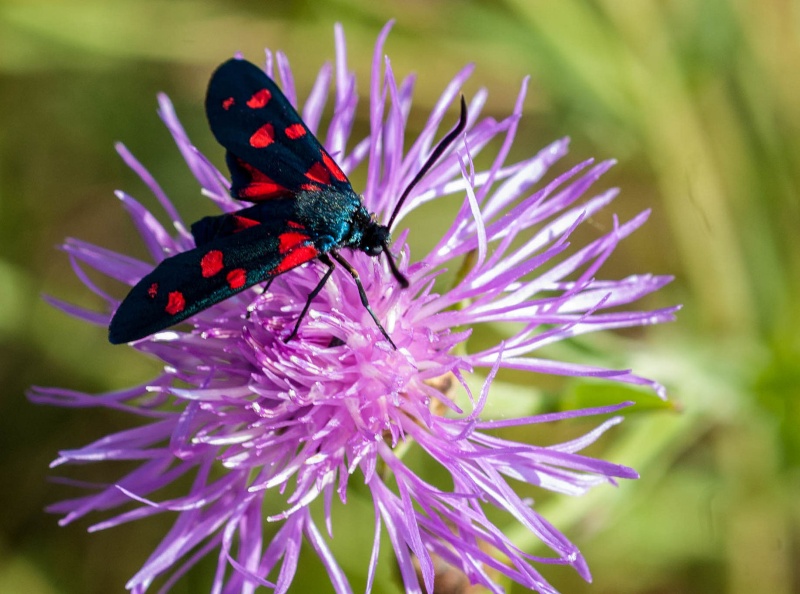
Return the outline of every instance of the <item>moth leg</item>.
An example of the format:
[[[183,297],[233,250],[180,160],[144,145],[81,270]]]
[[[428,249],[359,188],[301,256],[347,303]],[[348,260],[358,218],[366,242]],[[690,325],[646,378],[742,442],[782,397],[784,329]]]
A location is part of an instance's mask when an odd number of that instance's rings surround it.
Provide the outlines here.
[[[297,335],[301,323],[308,311],[312,301],[319,293],[328,280],[335,269],[335,265],[333,261],[331,261],[327,254],[322,254],[317,258],[329,267],[317,285],[308,296],[306,303],[298,319],[292,332],[288,337],[284,339],[284,343],[287,343]]]
[[[357,286],[362,304],[368,312],[380,330],[383,335],[395,350],[398,349],[380,322],[370,306],[364,289],[357,272],[345,259],[336,252],[330,252],[334,259],[342,265],[349,273],[353,278]]]

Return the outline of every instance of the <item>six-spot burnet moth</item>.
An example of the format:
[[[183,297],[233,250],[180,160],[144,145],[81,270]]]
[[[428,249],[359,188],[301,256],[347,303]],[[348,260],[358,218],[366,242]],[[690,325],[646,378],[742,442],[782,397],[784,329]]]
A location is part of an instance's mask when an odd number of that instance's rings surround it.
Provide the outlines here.
[[[317,257],[328,268],[309,297],[287,341],[295,337],[312,301],[322,289],[338,262],[354,278],[362,303],[386,339],[396,347],[371,308],[357,272],[339,253],[340,248],[359,250],[376,257],[385,252],[392,273],[402,288],[409,285],[389,253],[390,229],[405,199],[413,188],[466,126],[466,105],[462,95],[460,120],[454,128],[443,138],[401,196],[387,225],[380,225],[368,211],[343,172],[317,140],[279,88],[260,68],[242,59],[232,59],[222,64],[211,77],[206,98],[206,111],[211,130],[226,152],[226,159],[231,175],[231,196],[256,204],[230,214],[205,217],[190,227],[197,247],[166,259],[133,287],[113,316],[109,328],[109,342],[118,344],[140,339],[171,326],[255,284],[269,280]]]

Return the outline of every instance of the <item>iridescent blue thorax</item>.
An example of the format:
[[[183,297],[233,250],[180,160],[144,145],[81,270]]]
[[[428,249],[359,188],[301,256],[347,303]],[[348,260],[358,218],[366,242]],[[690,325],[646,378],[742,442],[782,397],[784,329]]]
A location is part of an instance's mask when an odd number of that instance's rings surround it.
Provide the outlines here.
[[[346,192],[330,189],[320,191],[299,193],[295,199],[295,204],[297,220],[309,230],[318,249],[322,252],[327,252],[333,249],[343,247],[365,251],[369,255],[376,256],[383,251],[383,245],[389,242],[389,230],[377,223],[372,215],[366,210],[360,197],[352,191]]]

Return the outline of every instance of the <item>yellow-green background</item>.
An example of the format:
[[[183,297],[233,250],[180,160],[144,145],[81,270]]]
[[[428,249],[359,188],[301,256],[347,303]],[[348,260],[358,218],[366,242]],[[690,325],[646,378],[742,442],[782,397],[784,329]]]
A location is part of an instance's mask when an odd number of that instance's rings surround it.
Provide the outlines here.
[[[33,406],[22,395],[29,384],[56,385],[93,392],[128,385],[153,373],[155,363],[106,342],[104,330],[75,321],[41,302],[41,292],[93,307],[101,305],[71,274],[66,256],[54,248],[67,235],[137,255],[146,255],[112,190],[122,187],[155,208],[155,203],[113,151],[113,142],[123,140],[164,186],[189,221],[210,212],[154,111],[156,91],[168,92],[194,142],[221,165],[221,154],[203,122],[202,97],[210,70],[238,49],[257,62],[263,47],[284,50],[290,57],[301,96],[308,92],[321,61],[333,59],[333,22],[345,24],[351,67],[359,74],[359,90],[366,93],[373,41],[387,18],[398,19],[386,48],[398,76],[415,70],[419,80],[411,123],[417,129],[449,77],[468,60],[478,65],[466,92],[489,87],[488,112],[501,117],[511,109],[522,76],[533,76],[514,156],[522,158],[564,134],[573,137],[572,151],[558,171],[590,156],[620,159],[600,187],[621,186],[623,193],[613,207],[624,216],[652,207],[653,215],[645,229],[621,245],[604,272],[611,277],[637,272],[676,274],[677,280],[645,305],[685,304],[676,325],[588,341],[562,353],[575,360],[634,368],[667,384],[673,404],[661,408],[649,394],[575,382],[563,382],[564,407],[591,401],[600,389],[608,402],[635,396],[640,406],[592,452],[638,468],[643,478],[578,499],[541,497],[542,511],[580,545],[594,573],[594,585],[584,585],[569,569],[545,567],[545,575],[565,593],[800,593],[798,525],[798,461],[800,457],[798,366],[800,111],[800,3],[788,0],[397,0],[275,1],[257,0],[2,0],[0,8],[0,444],[0,593],[103,593],[120,591],[167,529],[166,521],[150,520],[90,536],[86,520],[62,529],[41,508],[75,491],[49,482],[47,465],[59,448],[75,447],[138,421],[110,413]],[[347,538],[336,548],[357,589],[362,589],[367,557],[349,551],[349,540],[370,539],[371,509],[358,501],[341,512],[337,530]],[[306,555],[294,592],[315,591],[326,579],[313,555]],[[206,564],[175,588],[175,592],[205,592],[214,566]],[[117,468],[85,468],[80,477],[113,481]],[[381,576],[379,591],[387,591],[394,582],[390,566]],[[514,405],[514,391],[508,386],[500,401]],[[363,131],[368,113],[362,108],[357,126]],[[590,425],[566,425],[565,436]],[[527,538],[515,528],[509,532],[523,544]],[[609,229],[604,219],[593,235]]]

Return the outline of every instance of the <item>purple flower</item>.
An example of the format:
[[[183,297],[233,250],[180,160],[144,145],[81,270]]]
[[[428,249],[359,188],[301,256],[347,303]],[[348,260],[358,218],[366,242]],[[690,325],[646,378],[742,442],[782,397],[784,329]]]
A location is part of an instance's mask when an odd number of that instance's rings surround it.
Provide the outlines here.
[[[589,332],[671,321],[675,308],[652,311],[623,311],[621,307],[663,286],[669,278],[645,275],[598,281],[598,270],[620,241],[645,222],[645,212],[580,248],[570,248],[572,231],[615,198],[613,189],[587,199],[583,196],[612,163],[584,162],[546,183],[540,183],[550,166],[567,153],[567,141],[557,141],[525,161],[507,162],[520,119],[526,86],[524,82],[511,115],[500,121],[480,116],[487,94],[482,89],[470,100],[468,129],[414,190],[399,216],[447,194],[464,200],[454,222],[442,221],[443,237],[425,258],[412,257],[403,231],[392,244],[411,286],[401,290],[385,261],[357,252],[349,256],[360,274],[372,306],[399,349],[394,350],[365,312],[351,277],[339,271],[317,297],[295,341],[283,342],[324,268],[315,262],[278,278],[266,292],[250,289],[191,318],[191,331],[169,330],[133,343],[132,347],[164,360],[163,372],[145,385],[96,396],[51,388],[34,388],[30,397],[37,402],[73,407],[108,407],[143,416],[142,425],[61,454],[52,465],[118,460],[135,461],[139,465],[112,484],[94,486],[90,494],[52,505],[64,525],[95,511],[127,508],[91,528],[95,531],[167,511],[177,517],[173,527],[126,588],[143,593],[159,577],[165,590],[201,558],[213,552],[219,561],[212,592],[251,592],[260,584],[286,592],[294,577],[303,540],[317,552],[337,593],[352,591],[329,546],[336,497],[345,503],[353,480],[372,500],[375,539],[368,567],[368,591],[375,577],[381,534],[388,534],[406,591],[433,591],[434,563],[446,562],[495,593],[503,590],[497,582],[512,580],[540,592],[554,592],[536,567],[565,563],[589,580],[589,571],[578,549],[515,492],[509,479],[563,494],[579,495],[596,485],[637,476],[634,470],[578,453],[621,419],[613,415],[585,436],[556,445],[536,446],[497,437],[493,429],[526,426],[534,441],[537,423],[616,412],[627,404],[494,421],[481,417],[497,371],[507,369],[560,375],[600,378],[662,390],[658,384],[630,373],[530,356],[542,346]],[[364,202],[385,221],[400,194],[427,157],[472,69],[464,68],[446,87],[419,137],[404,151],[406,119],[411,108],[413,77],[397,82],[382,51],[389,25],[377,40],[370,84],[370,136],[350,139],[357,103],[355,76],[347,69],[344,33],[336,27],[336,68],[324,64],[308,99],[298,103],[289,63],[283,53],[267,54],[266,72],[278,75],[285,92],[346,173],[366,169]],[[131,286],[154,266],[71,238],[63,246],[82,281],[109,303],[107,312],[96,313],[50,299],[66,312],[105,326],[120,301],[100,290],[81,269],[85,265]],[[132,196],[118,192],[155,261],[194,246],[186,225],[154,179],[122,145],[118,151],[154,193],[175,228],[168,231]],[[159,111],[205,196],[226,212],[242,207],[228,195],[228,180],[190,143],[167,98],[161,96]],[[493,519],[503,515],[527,528],[553,552],[537,558],[516,547]],[[446,489],[423,480],[402,454],[417,447],[427,468],[437,463],[451,479]],[[510,336],[497,344],[477,347],[467,342],[475,325],[505,323]],[[159,490],[188,475],[193,482],[185,496],[164,500]],[[325,134],[318,129],[332,81],[334,114]],[[487,370],[481,387],[473,392],[467,380],[478,367]],[[267,539],[263,522],[277,522],[277,534]],[[456,274],[443,281],[445,268]]]

